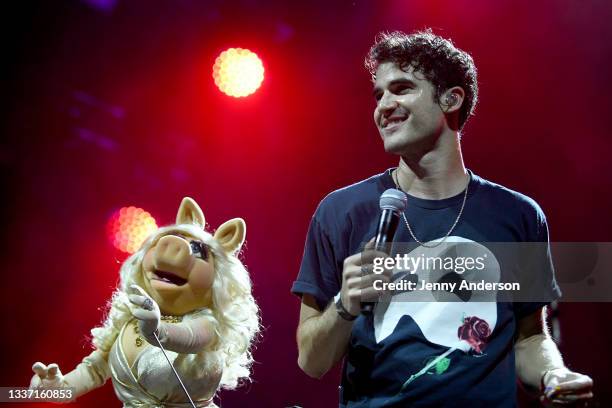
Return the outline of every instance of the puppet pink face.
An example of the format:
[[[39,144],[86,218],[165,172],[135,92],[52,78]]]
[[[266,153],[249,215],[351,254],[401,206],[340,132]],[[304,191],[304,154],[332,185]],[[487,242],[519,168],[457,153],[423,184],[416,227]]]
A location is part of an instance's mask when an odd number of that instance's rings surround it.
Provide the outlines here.
[[[159,239],[157,243],[146,253],[143,262],[143,266],[146,289],[160,307],[163,312],[168,314],[181,315],[202,307],[211,307],[211,290],[215,275],[211,250],[202,242],[187,236],[167,235]]]
[[[212,286],[217,273],[224,273],[216,270],[212,252],[206,244],[191,236],[177,233],[163,236],[146,252],[142,264],[144,288],[148,293],[158,304],[162,313],[173,315],[183,315],[195,310],[213,306]],[[244,240],[246,232],[246,226],[243,220],[239,218],[235,218],[224,223],[215,231],[213,238],[220,247],[229,256],[239,250]],[[203,229],[206,224],[202,211],[193,199],[185,197],[179,208],[176,221],[177,225],[193,225]]]

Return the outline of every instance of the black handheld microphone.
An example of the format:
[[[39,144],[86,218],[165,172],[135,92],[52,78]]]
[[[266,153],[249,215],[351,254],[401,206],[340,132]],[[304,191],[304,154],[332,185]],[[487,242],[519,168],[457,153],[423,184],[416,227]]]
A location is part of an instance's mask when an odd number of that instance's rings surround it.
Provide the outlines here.
[[[379,203],[381,211],[376,234],[374,248],[377,251],[388,253],[397,229],[400,217],[407,205],[407,198],[405,193],[397,189],[388,189],[381,195]],[[363,314],[371,314],[375,304],[374,302],[361,302],[361,310]]]

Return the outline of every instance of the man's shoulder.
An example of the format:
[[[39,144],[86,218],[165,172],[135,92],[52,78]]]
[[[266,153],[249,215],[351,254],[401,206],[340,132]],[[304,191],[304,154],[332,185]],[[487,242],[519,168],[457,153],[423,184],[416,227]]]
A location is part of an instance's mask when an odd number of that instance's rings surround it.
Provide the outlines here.
[[[540,219],[544,219],[544,213],[542,209],[535,199],[525,194],[495,182],[483,178],[479,176],[474,176],[480,185],[479,190],[486,196],[486,201],[502,211],[508,211],[512,213],[519,213],[525,216],[534,216]]]
[[[347,210],[365,204],[370,204],[373,202],[377,203],[381,193],[384,188],[382,181],[382,177],[384,177],[385,173],[379,173],[365,179],[335,190],[326,195],[319,204],[319,211]]]
[[[386,173],[379,173],[344,187],[338,189],[331,192],[325,197],[323,201],[340,201],[349,198],[358,198],[363,196],[364,194],[369,195],[374,195],[381,189],[381,179]]]
[[[335,223],[348,217],[357,212],[364,212],[378,211],[378,202],[382,193],[385,189],[385,183],[383,180],[385,173],[379,173],[365,179],[333,191],[325,196],[319,204],[315,213],[315,218],[318,222],[327,223]]]

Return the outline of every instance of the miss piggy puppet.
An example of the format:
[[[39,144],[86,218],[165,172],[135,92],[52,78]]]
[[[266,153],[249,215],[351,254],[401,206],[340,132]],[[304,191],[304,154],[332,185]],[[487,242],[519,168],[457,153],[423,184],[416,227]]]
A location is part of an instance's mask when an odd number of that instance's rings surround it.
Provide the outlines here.
[[[251,359],[250,346],[259,328],[258,308],[252,296],[250,278],[245,268],[236,256],[244,240],[246,227],[242,219],[232,219],[220,226],[213,235],[204,230],[205,218],[198,204],[190,198],[184,198],[178,211],[175,225],[160,228],[147,239],[139,250],[126,260],[120,270],[120,283],[111,300],[108,314],[102,326],[92,329],[94,351],[72,371],[63,376],[57,364],[45,365],[39,362],[33,365],[34,374],[30,388],[74,388],[73,399],[101,386],[111,377],[116,394],[125,407],[188,407],[192,406],[158,345],[156,335],[197,407],[216,407],[212,400],[219,388],[235,389],[240,379],[249,379]]]

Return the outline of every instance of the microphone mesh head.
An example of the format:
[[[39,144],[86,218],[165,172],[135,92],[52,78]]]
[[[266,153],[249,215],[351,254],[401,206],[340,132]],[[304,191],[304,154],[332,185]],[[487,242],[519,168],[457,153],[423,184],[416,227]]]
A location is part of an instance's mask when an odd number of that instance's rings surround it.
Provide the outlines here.
[[[403,212],[407,205],[407,197],[405,193],[397,189],[387,189],[381,196],[379,201],[380,209],[383,210],[388,209],[394,211]]]

